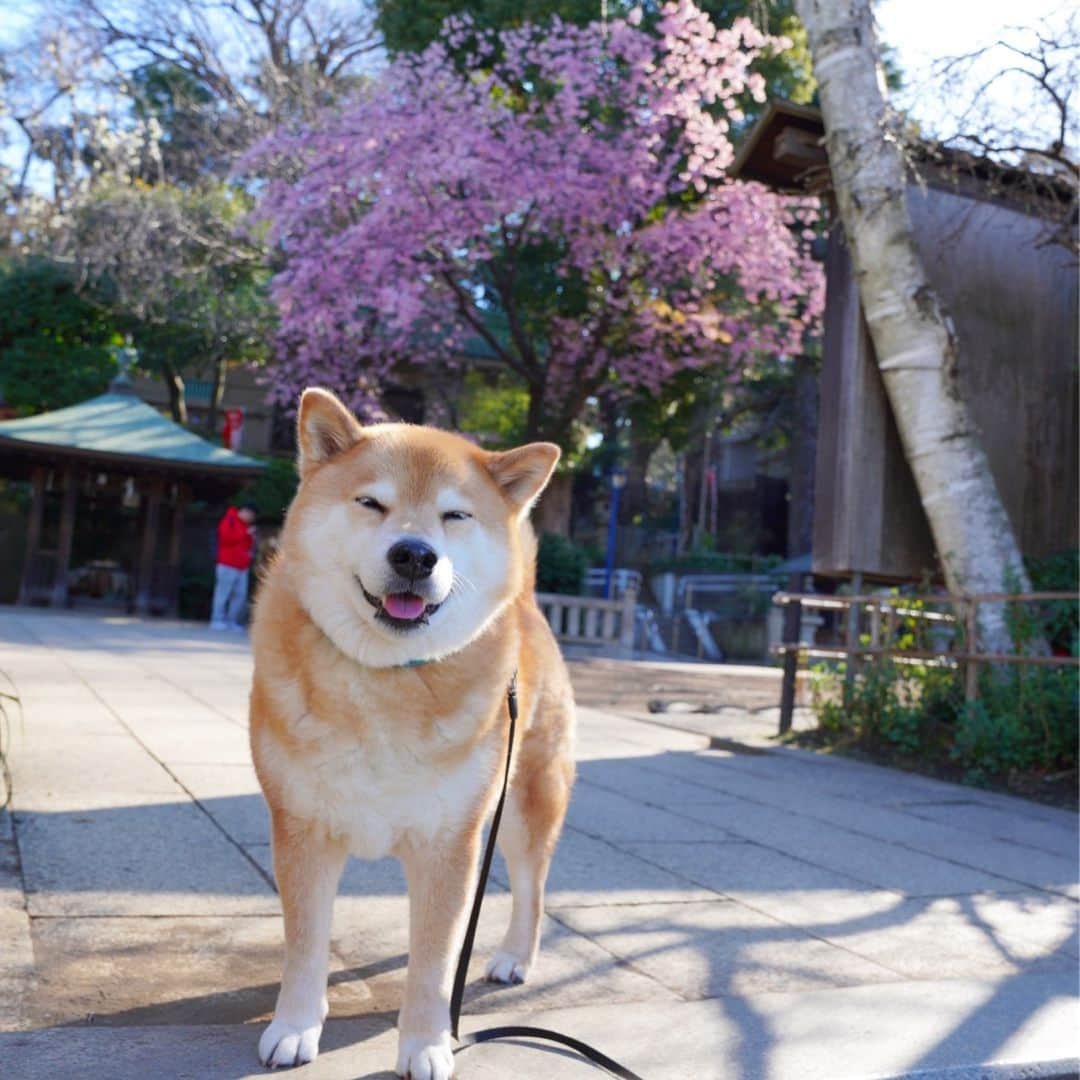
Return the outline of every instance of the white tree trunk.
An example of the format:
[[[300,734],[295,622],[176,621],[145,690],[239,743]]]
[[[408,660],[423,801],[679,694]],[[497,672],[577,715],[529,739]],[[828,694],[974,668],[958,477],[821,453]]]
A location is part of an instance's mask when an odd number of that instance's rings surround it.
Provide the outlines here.
[[[951,591],[965,593],[1003,592],[1007,582],[1030,589],[1017,540],[995,484],[977,427],[959,391],[958,364],[964,360],[953,326],[927,276],[915,246],[913,229],[907,205],[905,165],[886,102],[869,0],[796,0],[796,9],[808,33],[824,116],[832,180],[851,253],[863,308],[888,396]],[[985,648],[994,651],[1012,651],[1002,605],[980,605],[979,635]]]

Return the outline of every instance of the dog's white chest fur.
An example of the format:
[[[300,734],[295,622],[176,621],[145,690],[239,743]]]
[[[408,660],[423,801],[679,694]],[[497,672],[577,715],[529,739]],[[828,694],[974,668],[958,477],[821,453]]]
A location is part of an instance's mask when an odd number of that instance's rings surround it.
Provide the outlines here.
[[[298,817],[323,823],[331,833],[344,839],[351,854],[373,860],[390,854],[403,839],[431,840],[436,835],[458,827],[473,812],[491,781],[495,765],[492,747],[480,747],[452,768],[437,764],[430,744],[419,744],[388,725],[385,731],[373,723],[362,741],[348,737],[309,713],[293,724],[292,734],[317,750],[303,770],[288,766],[282,748],[266,746],[262,760],[279,778],[284,804]],[[467,701],[455,716],[439,725],[437,737],[452,746],[464,729],[477,723]]]

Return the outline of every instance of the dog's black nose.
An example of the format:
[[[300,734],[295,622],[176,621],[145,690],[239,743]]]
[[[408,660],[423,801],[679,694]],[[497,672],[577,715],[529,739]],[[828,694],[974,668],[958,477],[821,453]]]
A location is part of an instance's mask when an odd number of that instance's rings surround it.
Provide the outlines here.
[[[432,547],[423,541],[414,539],[403,539],[394,544],[387,553],[388,560],[396,572],[412,581],[430,576],[438,560],[438,555]]]

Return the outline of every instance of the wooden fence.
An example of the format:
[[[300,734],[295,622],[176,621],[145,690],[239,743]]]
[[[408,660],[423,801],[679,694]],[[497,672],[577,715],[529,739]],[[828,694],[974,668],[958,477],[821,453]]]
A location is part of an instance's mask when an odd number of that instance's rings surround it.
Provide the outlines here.
[[[618,599],[611,600],[602,598],[545,593],[536,593],[536,600],[560,643],[632,650],[634,643],[635,618],[637,595],[633,589],[629,589]]]
[[[990,603],[1008,604],[1080,601],[1080,594],[1069,592],[1047,592],[956,595],[897,596],[879,595],[831,596],[780,591],[773,596],[773,603],[785,608],[784,641],[771,650],[784,659],[779,733],[790,731],[794,706],[796,675],[801,659],[846,659],[845,694],[851,687],[861,662],[887,656],[900,663],[933,663],[962,669],[966,699],[973,703],[978,697],[978,664],[1008,664],[1080,666],[1080,657],[1074,656],[987,653],[979,651],[977,630],[979,605]],[[818,646],[799,642],[802,610],[832,610],[842,614],[846,638],[842,644]],[[905,619],[938,625],[949,640],[935,649],[906,648],[892,644],[898,624]],[[869,623],[866,634],[862,627],[864,613]]]

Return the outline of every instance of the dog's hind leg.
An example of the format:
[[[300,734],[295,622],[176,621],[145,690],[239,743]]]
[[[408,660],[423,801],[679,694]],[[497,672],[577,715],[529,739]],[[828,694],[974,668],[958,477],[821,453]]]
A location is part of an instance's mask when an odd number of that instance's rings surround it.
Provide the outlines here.
[[[326,991],[333,903],[346,853],[343,845],[332,840],[321,828],[278,811],[272,814],[273,864],[284,916],[286,942],[284,972],[272,1022],[264,1031],[258,1044],[261,1063],[272,1067],[300,1065],[315,1059],[327,1008]]]
[[[537,957],[546,880],[551,859],[564,819],[574,772],[570,757],[561,751],[548,758],[544,752],[548,747],[531,745],[525,740],[513,785],[507,800],[497,842],[507,864],[512,894],[512,913],[510,923],[501,947],[487,965],[486,976],[491,981],[506,983],[523,983]]]

